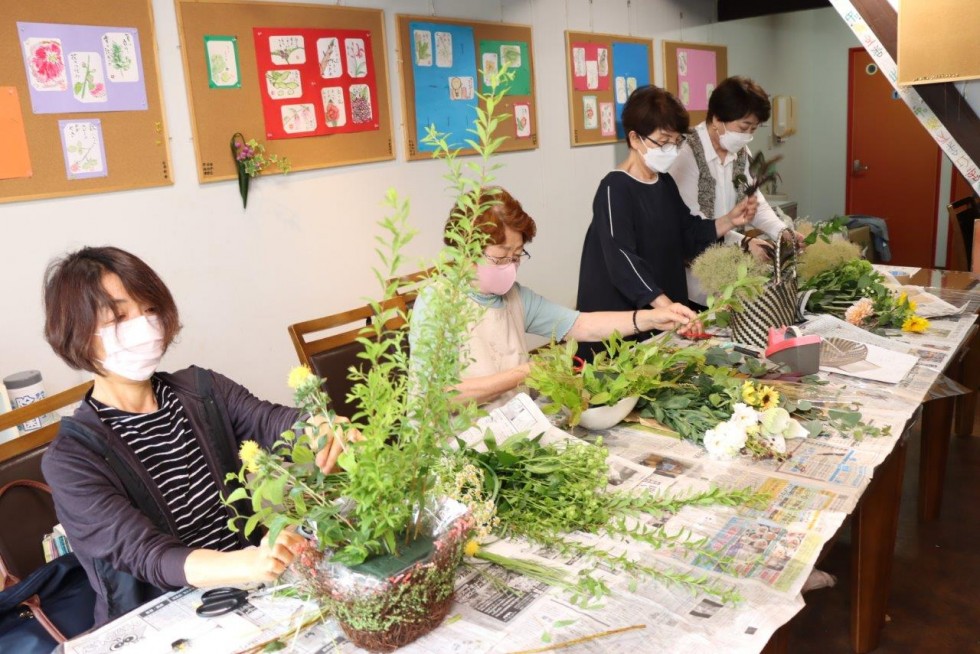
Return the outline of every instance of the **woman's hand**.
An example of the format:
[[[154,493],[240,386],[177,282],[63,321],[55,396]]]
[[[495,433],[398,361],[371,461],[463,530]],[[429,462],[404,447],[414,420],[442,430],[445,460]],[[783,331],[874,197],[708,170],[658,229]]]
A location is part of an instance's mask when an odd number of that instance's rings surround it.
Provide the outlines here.
[[[329,474],[337,468],[337,460],[349,442],[362,440],[363,436],[358,430],[353,428],[346,429],[341,425],[350,421],[345,417],[336,416],[333,421],[333,428],[324,416],[312,416],[309,422],[317,427],[317,433],[315,437],[311,436],[315,442],[319,442],[320,437],[326,436],[327,440],[324,446],[316,453],[315,462],[324,474]]]
[[[642,332],[653,329],[668,330],[694,323],[700,325],[695,321],[696,315],[692,310],[684,305],[675,302],[667,306],[637,312],[637,322]]]
[[[250,569],[254,581],[270,582],[276,580],[289,566],[307,545],[307,540],[291,529],[284,529],[279,534],[275,542],[270,544],[266,535],[258,547],[251,547],[242,551],[245,556],[245,563]]]
[[[774,252],[771,245],[767,242],[761,239],[755,238],[749,238],[746,245],[746,250],[752,254],[758,261],[763,262],[770,261]]]
[[[743,226],[751,221],[754,217],[755,213],[755,208],[750,211],[750,202],[754,202],[757,208],[757,201],[753,198],[741,200],[730,212],[715,220],[716,234],[720,237],[735,228]]]

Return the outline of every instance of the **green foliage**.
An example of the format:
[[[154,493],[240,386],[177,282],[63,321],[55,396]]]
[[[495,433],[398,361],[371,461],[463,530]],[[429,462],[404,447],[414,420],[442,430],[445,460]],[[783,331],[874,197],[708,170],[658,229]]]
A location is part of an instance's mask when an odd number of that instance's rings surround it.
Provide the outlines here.
[[[859,245],[843,239],[819,240],[807,247],[800,256],[798,270],[800,280],[804,282],[819,274],[850,262],[861,259],[861,251]]]
[[[325,444],[304,436],[313,426],[304,421],[285,434],[270,453],[258,453],[249,468],[231,476],[247,488],[236,491],[227,501],[250,498],[255,514],[245,522],[244,530],[251,533],[260,523],[268,528],[272,539],[283,527],[307,524],[315,529],[319,546],[331,552],[333,561],[354,566],[375,555],[397,552],[401,543],[417,539],[432,494],[436,468],[445,453],[447,440],[474,424],[479,409],[453,402],[463,363],[458,354],[467,340],[469,326],[478,316],[478,306],[468,298],[476,262],[482,255],[485,237],[477,228],[477,220],[494,202],[481,202],[482,190],[492,179],[488,160],[503,140],[492,137],[500,119],[493,114],[504,93],[492,78],[490,93],[480,96],[486,109],[480,107],[470,143],[482,157],[482,164],[462,166],[442,135],[430,127],[426,142],[436,146],[436,157],[445,160],[450,170],[447,178],[458,197],[455,212],[457,220],[447,234],[450,244],[441,251],[429,280],[439,292],[433,294],[428,308],[430,320],[418,329],[411,348],[418,374],[411,374],[406,346],[408,315],[396,316],[382,305],[399,292],[398,282],[383,281],[395,277],[405,261],[402,251],[415,233],[408,225],[409,203],[390,190],[385,201],[390,213],[381,220],[376,252],[382,265],[374,271],[383,288],[383,300],[370,301],[375,315],[359,336],[364,365],[352,368],[348,377],[354,382],[349,398],[360,408],[351,420],[364,438],[348,442],[338,461],[344,472],[325,475],[314,465],[315,452]],[[311,375],[296,386],[296,402],[315,415],[332,420],[319,379]],[[369,618],[350,615],[344,617],[353,625]],[[374,615],[376,607],[363,607],[365,616]],[[391,328],[394,321],[404,326]]]
[[[810,225],[811,231],[805,236],[804,243],[807,245],[812,245],[816,243],[818,239],[825,243],[830,243],[833,236],[840,234],[846,237],[848,233],[848,219],[844,216],[839,216],[835,215],[831,220]]]
[[[686,506],[721,505],[725,506],[756,505],[763,498],[748,490],[727,491],[715,488],[705,492],[676,497],[641,491],[611,491],[607,489],[609,470],[606,462],[607,452],[599,439],[595,445],[573,439],[559,444],[543,444],[540,436],[530,440],[520,433],[498,444],[491,436],[485,440],[486,452],[465,448],[462,452],[462,460],[474,462],[485,470],[485,493],[496,499],[501,535],[526,539],[563,552],[581,555],[636,577],[648,577],[733,599],[732,595],[703,576],[645,565],[625,555],[615,555],[607,550],[572,539],[569,534],[580,532],[619,539],[627,537],[657,549],[673,547],[705,557],[723,568],[727,564],[708,548],[705,541],[684,530],[668,534],[662,522]],[[573,592],[572,601],[584,604],[595,602],[610,592],[602,578],[586,570],[573,584],[562,576],[547,582]]]
[[[858,300],[865,297],[875,300],[886,297],[889,293],[883,283],[885,278],[874,269],[870,262],[862,259],[854,259],[830,269],[803,280],[800,289],[813,291],[807,303],[807,310],[818,313],[828,313],[842,318],[846,310]]]
[[[750,276],[768,278],[771,274],[771,264],[760,261],[752,254],[744,251],[736,245],[728,245],[719,243],[709,247],[694,260],[691,266],[691,271],[702,287],[709,294],[716,294],[723,293],[726,287],[735,284],[738,280],[738,271],[743,265]]]

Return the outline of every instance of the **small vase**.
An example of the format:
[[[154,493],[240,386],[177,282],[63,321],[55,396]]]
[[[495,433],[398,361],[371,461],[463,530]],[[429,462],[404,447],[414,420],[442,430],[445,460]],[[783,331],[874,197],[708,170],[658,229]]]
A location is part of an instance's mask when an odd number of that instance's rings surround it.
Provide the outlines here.
[[[621,422],[634,408],[638,401],[639,397],[627,397],[612,405],[593,407],[583,411],[580,417],[579,425],[588,430],[606,430]]]
[[[301,555],[299,573],[305,577],[312,591],[337,619],[346,636],[355,646],[373,652],[391,652],[412,642],[437,628],[448,614],[454,599],[456,572],[462,558],[462,550],[471,525],[471,519],[464,506],[451,500],[443,500],[440,505],[443,516],[456,514],[449,523],[439,520],[443,527],[434,536],[420,538],[421,544],[416,544],[423,556],[401,567],[392,567],[386,556],[376,557],[359,566],[351,567],[330,563],[324,553],[312,550]],[[385,570],[380,577],[377,570]]]

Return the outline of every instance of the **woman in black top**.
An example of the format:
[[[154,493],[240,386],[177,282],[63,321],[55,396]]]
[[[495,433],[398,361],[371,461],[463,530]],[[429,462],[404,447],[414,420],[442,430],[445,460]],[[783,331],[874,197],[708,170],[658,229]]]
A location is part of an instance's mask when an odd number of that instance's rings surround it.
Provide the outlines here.
[[[623,110],[622,119],[629,149],[628,157],[601,181],[593,202],[593,219],[585,237],[580,268],[577,307],[581,311],[617,311],[666,306],[688,300],[684,264],[729,231],[747,222],[746,203],[742,201],[728,214],[714,221],[704,221],[690,213],[667,171],[675,159],[689,127],[688,114],[678,100],[668,92],[654,86],[644,86],[632,93]],[[580,356],[590,358],[600,347],[595,343],[583,343],[579,349]],[[643,333],[632,336],[641,339],[650,334]]]

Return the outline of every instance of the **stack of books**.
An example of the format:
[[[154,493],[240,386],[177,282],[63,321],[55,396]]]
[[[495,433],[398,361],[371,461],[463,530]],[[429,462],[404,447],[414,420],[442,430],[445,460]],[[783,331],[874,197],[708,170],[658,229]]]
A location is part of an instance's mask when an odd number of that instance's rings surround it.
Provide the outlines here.
[[[53,532],[45,536],[42,541],[42,545],[46,562],[50,562],[56,558],[72,551],[71,547],[63,528],[61,524],[57,524],[54,528]]]

